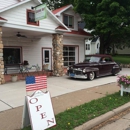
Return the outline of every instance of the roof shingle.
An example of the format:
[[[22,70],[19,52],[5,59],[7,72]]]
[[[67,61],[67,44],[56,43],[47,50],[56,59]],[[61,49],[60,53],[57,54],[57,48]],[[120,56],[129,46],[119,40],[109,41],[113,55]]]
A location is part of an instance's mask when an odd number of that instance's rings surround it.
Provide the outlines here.
[[[51,11],[54,13],[52,14],[56,14],[63,10],[69,6],[71,5],[67,5],[65,6],[64,6],[55,10]]]

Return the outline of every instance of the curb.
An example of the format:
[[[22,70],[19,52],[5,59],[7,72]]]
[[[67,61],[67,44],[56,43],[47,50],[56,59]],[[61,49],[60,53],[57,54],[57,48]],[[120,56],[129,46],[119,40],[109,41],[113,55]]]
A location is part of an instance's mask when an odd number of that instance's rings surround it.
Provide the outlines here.
[[[88,130],[103,122],[107,120],[121,112],[122,112],[127,109],[130,108],[130,102],[128,103],[127,103],[124,105],[115,109],[114,109],[111,111],[104,114],[89,121],[73,129],[76,130]]]

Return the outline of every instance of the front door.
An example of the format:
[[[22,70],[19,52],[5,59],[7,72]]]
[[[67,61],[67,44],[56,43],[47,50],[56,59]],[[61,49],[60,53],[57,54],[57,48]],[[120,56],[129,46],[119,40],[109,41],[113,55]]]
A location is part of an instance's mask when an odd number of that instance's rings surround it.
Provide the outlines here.
[[[42,48],[42,61],[43,65],[46,64],[50,65],[48,67],[49,70],[52,70],[52,49],[50,48]]]

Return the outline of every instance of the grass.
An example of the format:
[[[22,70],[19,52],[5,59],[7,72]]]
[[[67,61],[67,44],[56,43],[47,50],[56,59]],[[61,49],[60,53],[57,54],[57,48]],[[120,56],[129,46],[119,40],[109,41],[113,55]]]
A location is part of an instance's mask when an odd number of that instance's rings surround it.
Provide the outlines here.
[[[117,55],[113,56],[112,56],[114,60],[118,63],[126,64],[130,64],[130,56],[126,56]]]
[[[69,108],[69,109],[63,112],[58,114],[55,116],[56,118],[57,125],[54,127],[47,129],[50,130],[72,130],[77,126],[81,125],[86,122],[90,120],[114,109],[124,104],[129,102],[130,100],[130,94],[126,93],[122,96],[120,96],[120,92],[116,92],[116,93],[108,95],[107,95],[104,97],[99,99],[93,100],[92,101],[79,106],[73,108]],[[30,126],[23,129],[21,130],[31,130],[31,128]]]

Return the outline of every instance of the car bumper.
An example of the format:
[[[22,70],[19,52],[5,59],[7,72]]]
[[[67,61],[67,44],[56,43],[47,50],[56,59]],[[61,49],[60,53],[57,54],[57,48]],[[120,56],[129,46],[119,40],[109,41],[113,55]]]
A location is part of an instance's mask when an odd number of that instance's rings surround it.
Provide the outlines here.
[[[69,73],[68,76],[72,78],[85,79],[87,79],[87,75],[78,75]]]

